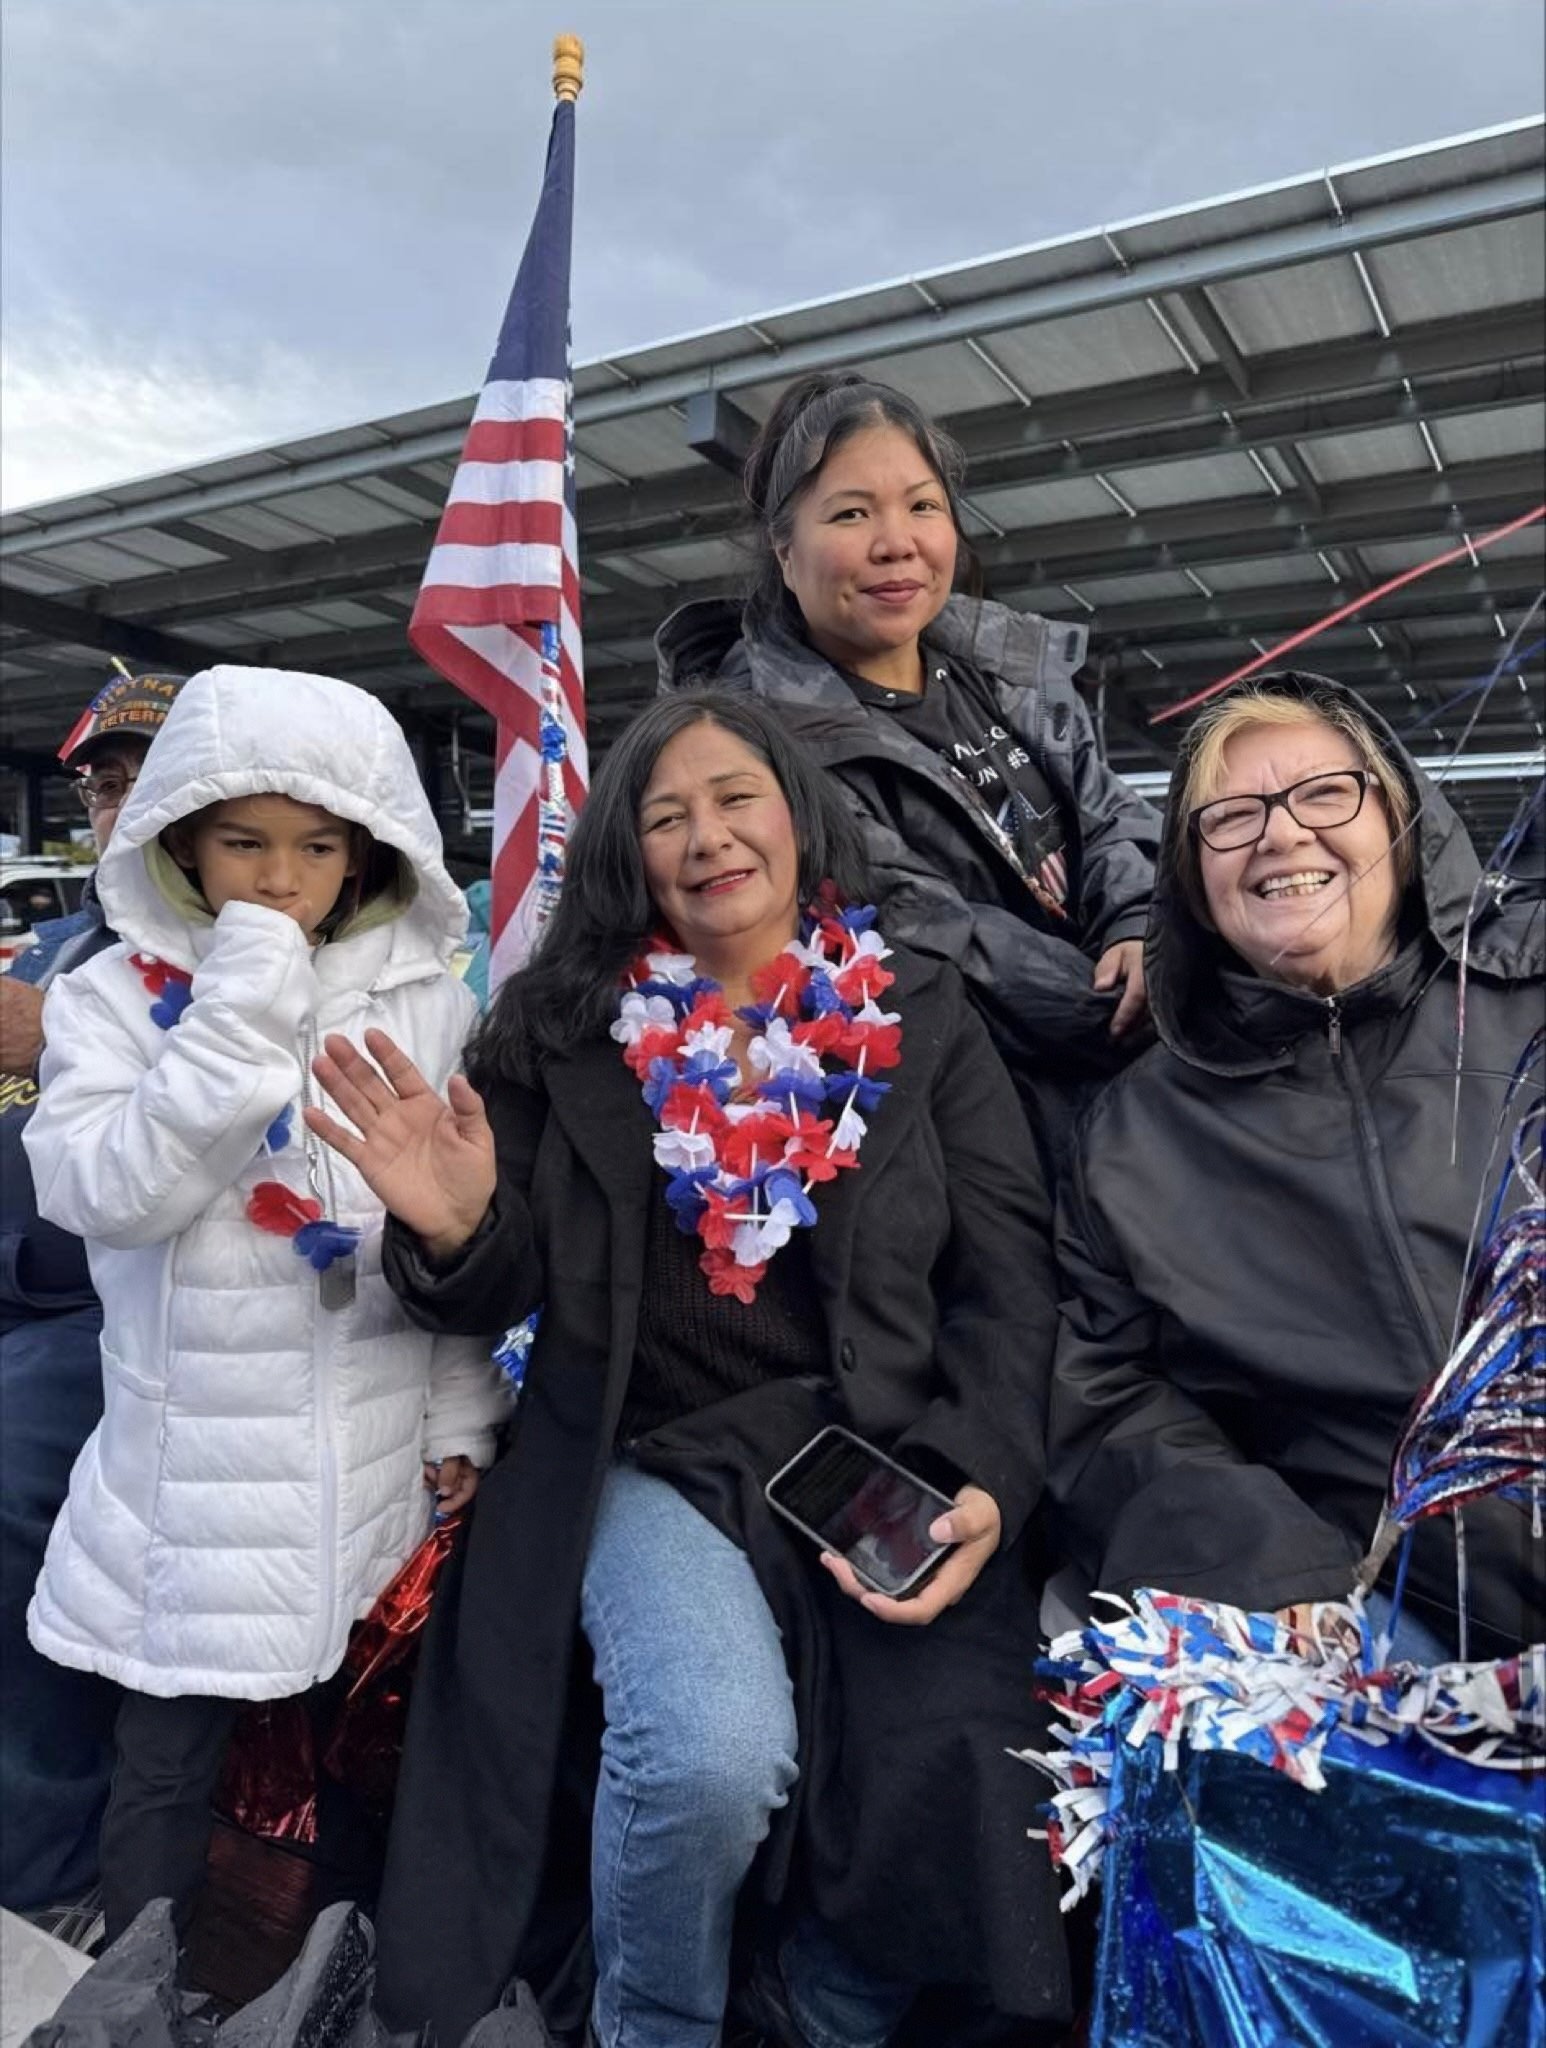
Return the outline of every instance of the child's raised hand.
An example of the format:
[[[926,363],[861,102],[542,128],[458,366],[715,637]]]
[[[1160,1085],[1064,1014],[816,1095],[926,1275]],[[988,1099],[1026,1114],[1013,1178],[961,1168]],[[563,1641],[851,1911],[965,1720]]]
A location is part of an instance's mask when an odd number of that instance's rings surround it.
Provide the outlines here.
[[[348,1160],[393,1215],[422,1239],[432,1259],[450,1259],[474,1233],[488,1210],[496,1186],[495,1142],[480,1097],[463,1076],[452,1076],[446,1100],[432,1090],[407,1055],[384,1033],[373,1029],[365,1034],[370,1060],[341,1035],[330,1035],[312,1069],[326,1094],[355,1128],[347,1129],[318,1107],[304,1109],[306,1126]]]

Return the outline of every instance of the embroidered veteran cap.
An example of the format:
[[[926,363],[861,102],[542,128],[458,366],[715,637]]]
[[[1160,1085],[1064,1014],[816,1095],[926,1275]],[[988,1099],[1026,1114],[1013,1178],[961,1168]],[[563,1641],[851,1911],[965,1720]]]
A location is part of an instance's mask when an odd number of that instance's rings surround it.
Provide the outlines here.
[[[125,671],[115,674],[90,702],[59,749],[58,758],[67,767],[82,767],[95,744],[110,737],[134,737],[149,743],[164,722],[185,676],[163,672],[135,674]]]

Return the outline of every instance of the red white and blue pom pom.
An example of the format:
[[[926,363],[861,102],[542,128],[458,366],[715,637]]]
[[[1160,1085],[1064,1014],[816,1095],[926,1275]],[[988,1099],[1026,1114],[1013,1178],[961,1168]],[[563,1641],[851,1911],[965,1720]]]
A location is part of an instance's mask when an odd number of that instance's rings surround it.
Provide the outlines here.
[[[1380,1667],[1359,1599],[1315,1607],[1308,1639],[1277,1617],[1143,1589],[1130,1604],[1107,1594],[1093,1596],[1113,1610],[1112,1620],[1060,1636],[1039,1666],[1039,1692],[1062,1722],[1052,1749],[1016,1753],[1049,1775],[1056,1789],[1047,1811],[1049,1847],[1069,1883],[1064,1910],[1086,1893],[1098,1872],[1111,1826],[1110,1791],[1118,1746],[1160,1741],[1166,1769],[1178,1769],[1183,1752],[1226,1751],[1254,1758],[1316,1792],[1325,1788],[1322,1754],[1334,1730],[1376,1746],[1394,1739],[1419,1739],[1475,1764],[1520,1771],[1539,1770],[1546,1755],[1546,1644],[1496,1663]]]

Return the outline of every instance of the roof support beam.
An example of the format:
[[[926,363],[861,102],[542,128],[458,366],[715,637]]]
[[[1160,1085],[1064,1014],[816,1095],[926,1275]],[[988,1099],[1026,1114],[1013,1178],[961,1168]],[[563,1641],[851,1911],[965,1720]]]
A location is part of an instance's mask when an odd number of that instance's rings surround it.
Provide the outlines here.
[[[874,362],[924,348],[1170,293],[1528,213],[1546,205],[1546,172],[1534,167],[1371,205],[1340,220],[1320,218],[1250,232],[1105,271],[1058,279],[885,321],[864,323],[813,339],[577,396],[574,413],[578,428],[685,403],[701,391],[733,392],[817,370]],[[69,540],[99,539],[163,517],[185,517],[378,473],[385,459],[411,463],[455,456],[463,443],[466,421],[419,435],[265,472],[55,524],[17,527],[0,539],[0,555],[28,553]]]
[[[1316,218],[1131,263],[1125,268],[1055,280],[782,346],[776,354],[742,356],[714,365],[641,380],[629,390],[589,394],[576,405],[576,420],[597,422],[684,401],[699,389],[739,390],[821,369],[847,367],[970,336],[976,338],[1003,330],[1303,263],[1516,216],[1546,206],[1546,171],[1531,168],[1376,204],[1337,219]]]
[[[1241,398],[1250,399],[1254,394],[1251,372],[1233,336],[1204,287],[1185,288],[1177,295]]]
[[[1231,540],[1248,533],[1271,537],[1277,551],[1333,544],[1325,540],[1305,540],[1314,530],[1306,518],[1307,507],[1290,498],[1271,498],[1264,493],[1259,497],[1214,500],[1142,512],[1135,518],[1094,519],[1028,528],[975,546],[986,574],[1007,565],[1059,564],[1058,581],[1069,572],[1065,557],[1098,553],[1123,558],[1132,570],[1169,567],[1168,546],[1206,538],[1214,558],[1228,554]],[[1442,477],[1428,471],[1357,481],[1322,490],[1327,519],[1344,523],[1363,517],[1424,510],[1431,525],[1443,523],[1453,506],[1495,506],[1524,508],[1537,500],[1540,482],[1539,457],[1527,456],[1453,466]]]
[[[189,671],[205,666],[214,656],[214,651],[151,627],[133,624],[9,587],[3,597],[4,623],[36,633],[48,639],[97,650],[154,665]]]
[[[1272,444],[1277,457],[1294,479],[1299,492],[1317,516],[1324,511],[1324,501],[1320,484],[1295,443],[1290,440]]]
[[[202,549],[245,560],[261,559],[266,551],[246,541],[239,541],[228,535],[190,520],[156,520],[154,530]]]
[[[1457,503],[1475,520],[1508,514],[1532,502],[1539,489],[1539,461],[1529,457],[1453,467],[1441,479],[1428,471],[1326,488],[1324,514],[1318,519],[1297,499],[1260,497],[1209,501],[1127,517],[1100,518],[1020,529],[976,544],[976,554],[997,595],[1089,576],[1117,575],[1333,547],[1431,537],[1448,522]],[[628,637],[652,631],[662,615],[661,606],[635,594],[620,594],[587,607],[584,626],[589,638]],[[724,594],[718,582],[679,587],[672,602]]]
[[[1348,341],[1281,351],[1252,358],[1253,400],[1245,408],[1225,373],[1212,365],[1195,376],[1172,375],[1061,395],[1030,411],[1008,407],[966,415],[953,427],[970,460],[1061,442],[1155,428],[1217,427],[1220,411],[1228,409],[1243,429],[1262,419],[1258,408],[1301,406],[1298,414],[1284,414],[1277,435],[1338,431],[1334,418],[1325,427],[1315,424],[1341,400],[1367,404],[1375,387],[1389,387],[1384,401],[1401,400],[1408,418],[1419,413],[1419,394],[1403,391],[1403,380],[1421,381],[1472,370],[1505,379],[1509,364],[1539,362],[1543,349],[1539,308],[1531,304],[1480,315],[1474,320],[1432,322],[1385,338],[1358,337]]]
[[[1258,390],[1276,389],[1277,401],[1220,418],[1228,397],[1218,372],[1115,392],[1073,394],[1035,410],[973,414],[951,424],[973,459],[969,487],[978,490],[1238,449],[1242,451],[1423,417],[1432,419],[1530,401],[1546,394],[1546,366],[1509,361],[1515,351],[1541,353],[1538,319],[1518,314],[1446,323],[1407,336],[1402,348],[1413,365],[1441,375],[1480,357],[1483,364],[1411,390],[1401,383],[1326,397],[1327,388],[1391,372],[1389,345],[1295,351],[1258,361]],[[366,574],[416,579],[433,538],[434,521],[426,520],[337,542],[308,542],[277,550],[239,548],[240,560],[117,583],[94,598],[92,606],[123,616],[165,615],[165,624],[229,611],[233,600],[294,604],[358,592]],[[734,486],[699,470],[581,494],[581,553],[598,556],[615,545],[636,547],[733,531],[744,516]],[[1098,424],[1106,430],[1085,449],[1067,447],[1067,440]],[[224,536],[189,526],[187,539],[224,549]]]
[[[1200,638],[1210,623],[1229,636],[1242,637],[1252,632],[1281,633],[1318,618],[1337,602],[1338,594],[1323,582],[1299,587],[1275,585],[1260,589],[1219,591],[1207,599],[1197,596],[1101,607],[1091,621],[1103,643],[1119,640],[1148,643],[1159,654],[1166,635]],[[1488,616],[1493,609],[1527,603],[1540,586],[1540,575],[1528,560],[1499,563],[1495,572],[1460,562],[1388,598],[1376,613],[1382,632],[1390,622],[1466,614],[1479,604]]]
[[[1276,448],[1293,468],[1289,437],[1312,438],[1408,420],[1418,408],[1430,421],[1546,397],[1546,366],[1535,364],[1467,371],[1409,393],[1398,385],[1315,402],[1293,401],[1233,415],[1232,423],[1216,415],[1176,426],[1104,436],[1083,449],[1053,444],[980,457],[972,465],[968,488],[982,490],[1222,452]],[[241,560],[119,582],[93,594],[86,607],[167,624],[229,613],[243,604],[302,604],[344,596],[369,597],[372,583],[415,582],[433,538],[434,521],[428,520],[386,531],[245,554]],[[587,574],[615,547],[638,549],[688,538],[715,538],[737,530],[745,514],[733,487],[701,472],[650,480],[635,487],[583,493],[580,500],[581,550]],[[1320,487],[1301,458],[1298,484],[1312,510],[1319,512]],[[1070,416],[1054,403],[1043,410],[1041,432],[1054,435]],[[974,430],[966,422],[955,429],[963,440],[973,438]]]
[[[1325,609],[1325,586],[1313,586],[1313,594],[1276,586],[1260,592],[1222,592],[1213,598],[1173,598],[1148,606],[1115,606],[1093,618],[1103,642],[1119,635],[1161,635],[1165,630],[1196,636],[1199,628],[1221,639],[1240,637],[1259,627],[1269,631],[1319,616]],[[242,648],[230,658],[268,668],[308,668],[326,673],[373,667],[409,659],[402,627],[361,627],[349,633],[322,633]],[[1412,591],[1390,601],[1390,617],[1467,616],[1479,605],[1486,612],[1536,588],[1527,566],[1520,569],[1518,585],[1505,591],[1496,580],[1461,563],[1462,581],[1427,595]],[[644,639],[660,621],[663,607],[645,617],[638,614],[595,639]]]

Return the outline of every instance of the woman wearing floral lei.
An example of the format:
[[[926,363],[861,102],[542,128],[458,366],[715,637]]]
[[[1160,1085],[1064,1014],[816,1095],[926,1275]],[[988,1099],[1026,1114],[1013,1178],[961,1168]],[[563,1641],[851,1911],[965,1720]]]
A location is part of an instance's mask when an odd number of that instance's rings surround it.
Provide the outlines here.
[[[1036,1784],[1007,1754],[1035,1736],[1036,1524],[1054,1301],[1047,1202],[1013,1089],[952,968],[890,945],[868,902],[856,831],[839,795],[753,697],[709,692],[661,699],[611,749],[573,836],[562,900],[530,966],[507,981],[446,1100],[379,1034],[369,1061],[339,1041],[316,1068],[343,1119],[308,1118],[359,1170],[391,1212],[385,1269],[412,1318],[431,1329],[493,1336],[542,1308],[511,1444],[448,1571],[423,1651],[379,1923],[386,2018],[456,2039],[521,1976],[534,1982],[555,2030],[588,2022],[604,2048],[709,2048],[738,2004],[774,2039],[877,2048],[897,2031],[943,2044],[994,2014],[1057,2023],[1069,1997],[1053,1887],[1034,1828]],[[955,1501],[934,1530],[953,1552],[915,1598],[888,1601],[776,1521],[761,1492],[772,1473],[829,1421],[876,1443]],[[594,1998],[574,1960],[594,1952]]]

